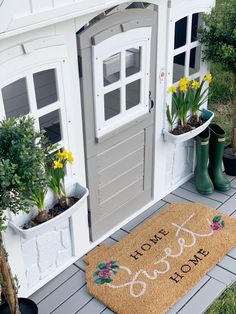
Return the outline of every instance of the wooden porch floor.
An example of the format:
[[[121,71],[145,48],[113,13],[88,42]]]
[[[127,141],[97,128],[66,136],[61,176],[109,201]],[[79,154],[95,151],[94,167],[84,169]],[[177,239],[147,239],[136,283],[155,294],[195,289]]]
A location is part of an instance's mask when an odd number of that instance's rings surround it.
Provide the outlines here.
[[[80,259],[49,283],[30,297],[38,304],[39,310],[39,314],[73,314],[77,313],[82,314],[110,314],[114,313],[104,305],[95,299],[87,293],[85,277],[85,263]],[[222,261],[218,264],[206,275],[199,281],[197,285],[184,296],[167,314],[172,314],[176,313],[181,314],[198,314],[203,313],[218,296],[228,287],[236,281],[236,246],[231,252],[224,257]],[[207,197],[200,196],[196,191],[192,179],[157,203],[147,211],[136,218],[115,233],[104,242],[112,245],[121,239],[141,224],[171,203],[186,202],[200,202],[212,208],[216,208],[222,212],[236,218],[236,178],[230,177],[232,187],[231,190],[225,193],[219,193],[217,192]]]

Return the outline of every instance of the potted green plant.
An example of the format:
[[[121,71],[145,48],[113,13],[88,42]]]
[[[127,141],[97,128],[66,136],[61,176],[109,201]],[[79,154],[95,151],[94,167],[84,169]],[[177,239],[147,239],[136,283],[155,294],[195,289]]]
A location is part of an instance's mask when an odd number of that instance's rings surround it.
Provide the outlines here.
[[[209,87],[204,85],[207,83],[210,84],[212,80],[211,74],[204,75],[204,79],[200,82],[196,80],[191,81],[188,77],[181,78],[177,85],[171,86],[167,91],[172,94],[172,106],[167,106],[166,113],[167,119],[170,126],[170,130],[163,130],[165,140],[176,144],[194,137],[204,130],[210,123],[214,116],[214,114],[212,111],[205,109],[201,109],[201,106],[206,102],[208,95],[208,91]]]
[[[64,150],[59,150],[59,152],[55,155],[54,153],[53,158],[53,162],[50,168],[49,173],[49,186],[55,195],[59,203],[63,209],[72,206],[73,201],[71,197],[68,197],[66,192],[65,185],[65,169],[68,162],[71,164],[73,163],[74,159],[72,152]]]
[[[199,40],[204,46],[204,59],[220,66],[225,70],[232,74],[234,81],[235,91],[236,89],[236,14],[236,9],[235,0],[226,0],[222,3],[216,4],[220,6],[217,10],[214,8],[210,14],[204,16],[204,26],[199,31]],[[223,159],[226,173],[230,175],[236,175],[236,94],[235,92],[232,102],[233,111],[232,120],[232,139],[231,144],[225,148]]]
[[[30,239],[41,236],[44,233],[50,232],[53,228],[69,218],[77,211],[86,199],[88,194],[88,190],[77,182],[77,181],[65,186],[65,176],[67,163],[73,164],[74,158],[71,151],[61,150],[55,153],[52,153],[52,147],[48,155],[48,148],[45,152],[46,159],[45,162],[47,166],[41,179],[36,185],[31,188],[30,194],[29,198],[32,204],[36,206],[37,211],[32,210],[30,217],[26,217],[26,219],[23,225],[10,220],[9,225],[22,237],[26,239]],[[52,198],[45,205],[45,197],[49,187],[53,193],[54,197]],[[53,150],[55,150],[55,146],[53,146]]]
[[[7,302],[0,307],[0,312],[14,314],[37,313],[37,306],[29,300],[21,299],[18,303],[17,294],[16,283],[10,269],[8,262],[7,254],[4,247],[2,234],[7,227],[7,212],[8,210],[15,214],[22,212],[28,212],[32,204],[29,197],[32,186],[37,186],[39,183],[38,177],[44,176],[44,168],[41,166],[45,159],[45,152],[43,138],[43,134],[34,130],[34,120],[29,117],[27,118],[23,117],[18,119],[11,119],[5,120],[0,123],[0,271],[2,291]]]
[[[74,260],[74,240],[72,227],[76,225],[71,223],[72,214],[81,209],[88,195],[88,190],[77,182],[76,178],[65,185],[65,170],[67,163],[73,163],[72,153],[62,150],[56,153],[51,152],[57,147],[49,145],[43,132],[39,132],[34,129],[34,119],[22,117],[18,119],[10,119],[2,121],[0,125],[0,211],[0,231],[4,231],[8,224],[20,239],[25,276],[28,289],[32,288],[53,273],[57,271]],[[15,311],[11,304],[17,304],[15,299],[10,298],[16,291],[12,280],[12,285],[6,284],[7,290],[3,282],[11,282],[4,274],[4,280],[0,281],[5,295],[11,307]],[[8,208],[13,214],[7,219],[5,213]],[[50,185],[56,194],[47,193]],[[3,246],[0,242],[0,252],[4,252]],[[58,199],[64,206],[58,206]],[[30,261],[27,257],[32,250]],[[53,181],[55,189],[53,189]]]

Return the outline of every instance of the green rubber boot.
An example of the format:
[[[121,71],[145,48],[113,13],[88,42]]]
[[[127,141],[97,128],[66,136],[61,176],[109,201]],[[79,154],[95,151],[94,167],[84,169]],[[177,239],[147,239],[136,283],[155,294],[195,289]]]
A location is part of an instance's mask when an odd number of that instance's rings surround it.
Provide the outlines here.
[[[212,194],[214,190],[214,187],[209,175],[208,170],[209,147],[209,143],[210,133],[209,128],[205,130],[196,137],[196,155],[197,163],[194,174],[195,180],[195,185],[198,192],[202,194],[207,195]]]
[[[226,177],[222,170],[222,162],[224,150],[225,140],[225,132],[221,127],[216,124],[210,124],[209,128],[210,130],[210,139],[209,160],[209,167],[208,169],[210,177],[214,185],[215,189],[224,192],[224,191],[228,191],[231,187],[230,183]]]

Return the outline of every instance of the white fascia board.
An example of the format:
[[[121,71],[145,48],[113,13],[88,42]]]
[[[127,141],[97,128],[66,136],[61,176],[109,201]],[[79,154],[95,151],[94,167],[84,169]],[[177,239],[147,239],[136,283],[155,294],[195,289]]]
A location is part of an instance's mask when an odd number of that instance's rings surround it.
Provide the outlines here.
[[[85,16],[92,13],[98,14],[103,11],[114,6],[124,4],[122,3],[127,3],[127,0],[78,0],[70,4],[63,5],[49,9],[45,9],[41,11],[20,13],[20,17],[17,13],[17,8],[13,10],[13,9],[9,7],[9,11],[11,15],[8,14],[8,23],[0,31],[0,39],[11,37],[18,34],[44,27],[58,23],[81,16]],[[165,1],[167,5],[168,0],[150,0],[150,4],[151,3],[158,5],[164,3]],[[0,19],[2,22],[3,15],[2,6],[0,8]],[[4,0],[3,4],[4,6],[5,1],[8,2],[12,1],[16,3],[18,2],[14,0]]]

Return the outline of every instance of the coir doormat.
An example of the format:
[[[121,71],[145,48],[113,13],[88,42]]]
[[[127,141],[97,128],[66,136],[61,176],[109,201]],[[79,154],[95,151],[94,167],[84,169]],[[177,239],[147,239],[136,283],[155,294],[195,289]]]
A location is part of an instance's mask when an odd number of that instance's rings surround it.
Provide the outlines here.
[[[89,293],[104,303],[117,314],[151,314],[158,314],[165,313],[182,297],[218,262],[223,258],[226,253],[236,245],[236,220],[222,214],[203,205],[197,204],[173,204],[138,228],[118,243],[111,247],[103,244],[84,259],[88,265],[86,271],[87,286]]]

